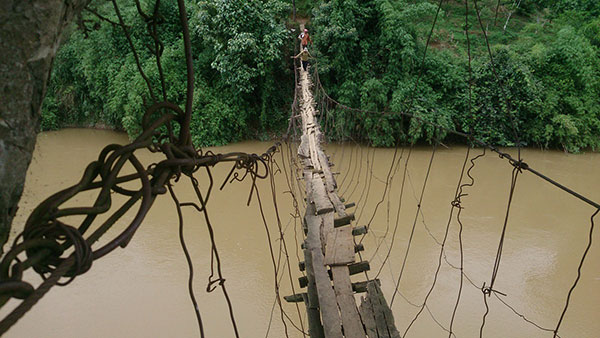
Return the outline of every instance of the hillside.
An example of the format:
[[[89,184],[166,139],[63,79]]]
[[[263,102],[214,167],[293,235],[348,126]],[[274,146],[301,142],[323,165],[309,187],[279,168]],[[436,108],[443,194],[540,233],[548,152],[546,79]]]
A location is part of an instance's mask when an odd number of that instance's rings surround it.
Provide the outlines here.
[[[298,17],[307,19],[315,44],[310,48],[317,59],[320,79],[334,98],[351,107],[380,111],[406,111],[449,128],[473,133],[488,142],[505,146],[515,145],[515,126],[523,145],[558,148],[574,152],[600,147],[600,4],[590,0],[480,1],[468,3],[468,40],[465,31],[465,2],[452,0],[442,1],[433,31],[432,26],[440,2],[420,0],[356,0],[332,1],[295,1]],[[290,59],[296,43],[296,24],[290,21],[293,6],[283,1],[258,2],[212,0],[188,2],[198,93],[194,103],[193,136],[196,145],[217,145],[250,138],[269,138],[285,130],[293,89],[293,68]],[[140,76],[134,57],[110,3],[94,2],[59,52],[44,107],[43,129],[55,129],[67,126],[101,125],[125,130],[133,137],[139,132],[141,113],[153,95],[181,103],[184,86],[184,66],[173,1],[162,1],[159,9],[163,19],[156,27],[164,48],[160,54],[165,69],[158,70],[148,29],[131,2],[118,1],[134,45],[139,51],[140,66],[148,75],[149,83]],[[389,146],[399,137],[422,143],[432,139],[434,131],[391,116],[382,122],[338,112],[336,120],[340,126],[333,138],[341,140],[350,136],[378,146]],[[158,82],[162,75],[173,85],[161,89]],[[141,1],[144,10],[151,10],[153,1]],[[468,49],[470,48],[472,75],[469,81]],[[479,9],[480,23],[474,5]],[[489,50],[495,60],[491,64]],[[418,80],[418,90],[412,94]]]

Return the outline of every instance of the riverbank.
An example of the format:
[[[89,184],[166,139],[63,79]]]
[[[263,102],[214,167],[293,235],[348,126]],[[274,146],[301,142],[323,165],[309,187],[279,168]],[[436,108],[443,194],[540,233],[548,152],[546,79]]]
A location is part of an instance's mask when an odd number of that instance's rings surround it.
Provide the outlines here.
[[[283,131],[278,133],[276,132],[264,133],[254,138],[249,138],[235,141],[224,144],[215,144],[204,146],[209,148],[214,147],[230,145],[234,145],[243,142],[273,142],[273,143],[281,141],[284,136]],[[103,130],[126,134],[129,140],[133,140],[134,137],[129,136],[125,130],[102,123],[94,123],[96,124],[79,126],[77,125],[67,126],[53,130],[42,130],[42,132],[56,132],[67,129],[80,129]],[[598,153],[600,149],[594,149],[590,148],[582,149],[578,152],[570,152],[566,149],[554,148],[547,148],[540,146],[524,146],[522,149],[545,151],[561,151],[567,154],[575,154]],[[457,147],[466,146],[467,144],[450,140],[450,141],[439,142],[439,146],[447,149]],[[374,146],[363,142],[353,140],[345,142],[372,148]],[[498,146],[499,149],[510,152],[517,151],[517,147],[506,147]],[[427,147],[432,145],[420,140],[414,145],[422,147]],[[375,146],[376,148],[389,149],[393,149],[393,147]],[[341,144],[346,143],[333,140],[329,140],[334,144]]]

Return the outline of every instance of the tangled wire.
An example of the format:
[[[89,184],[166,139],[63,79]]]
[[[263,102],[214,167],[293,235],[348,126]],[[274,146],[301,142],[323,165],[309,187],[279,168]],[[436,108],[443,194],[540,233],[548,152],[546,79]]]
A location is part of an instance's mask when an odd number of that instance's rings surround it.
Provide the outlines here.
[[[119,247],[125,247],[141,224],[157,196],[167,192],[167,187],[184,175],[197,182],[193,175],[201,168],[205,168],[211,180],[208,190],[202,200],[204,204],[212,189],[212,177],[209,168],[221,162],[233,162],[232,169],[220,189],[228,182],[239,181],[251,175],[253,182],[258,178],[267,178],[269,171],[268,163],[277,149],[273,146],[262,155],[241,153],[216,154],[195,149],[188,143],[173,142],[163,139],[157,129],[182,115],[166,114],[144,128],[144,132],[130,144],[124,146],[112,144],[105,147],[100,153],[98,159],[87,166],[81,179],[78,183],[51,196],[36,207],[29,217],[21,234],[15,239],[11,248],[0,261],[0,304],[4,305],[12,296],[25,301],[0,323],[0,333],[4,333],[13,322],[12,317],[20,317],[44,295],[53,284],[67,285],[77,276],[89,270],[93,261],[102,257]],[[140,202],[135,217],[123,231],[107,243],[96,249],[91,248],[120,218],[138,202]],[[64,207],[65,203],[79,194],[91,190],[99,191],[92,206]],[[164,154],[166,158],[145,168],[135,153],[144,148]],[[38,289],[22,279],[23,271],[31,267],[45,280]],[[127,201],[117,209],[112,208],[113,193],[128,197]],[[110,216],[92,231],[92,226],[99,215],[112,212]],[[135,170],[134,174],[122,175],[122,169],[129,162]],[[77,226],[69,223],[69,216],[85,216]],[[170,107],[168,103],[161,103],[150,108],[146,114],[144,120],[158,107]],[[136,181],[140,184],[139,189],[125,188],[124,184]]]
[[[222,185],[221,189],[229,182],[240,181],[250,176],[253,182],[248,201],[252,198],[256,180],[268,177],[273,154],[278,150],[276,144],[261,155],[238,152],[219,154],[195,148],[192,143],[190,133],[194,80],[190,39],[184,0],[177,0],[183,33],[187,71],[187,95],[185,111],[166,99],[164,79],[161,75],[163,101],[158,102],[148,81],[148,89],[154,102],[146,111],[142,119],[142,133],[134,141],[127,145],[110,144],[100,152],[97,160],[88,165],[78,183],[51,196],[36,207],[27,220],[23,232],[16,237],[10,249],[0,261],[0,308],[12,298],[23,299],[21,303],[0,322],[0,336],[4,333],[55,285],[66,285],[90,269],[94,261],[106,255],[119,247],[126,247],[150,210],[156,197],[169,191],[176,204],[180,220],[180,236],[182,223],[181,206],[195,206],[198,211],[205,213],[208,227],[212,229],[206,213],[206,204],[213,187],[213,179],[210,168],[219,163],[232,162],[231,170]],[[198,197],[200,206],[194,203],[179,203],[172,189],[173,184],[183,176],[189,177]],[[136,215],[123,231],[99,247],[93,247],[115,223],[138,203]],[[150,48],[156,59],[160,71],[161,42],[156,38],[159,0],[152,15],[143,13],[137,0],[138,11],[147,22],[149,34],[155,38],[155,48]],[[218,254],[211,231],[213,262],[216,258],[218,276],[209,281],[208,292],[221,286],[230,306],[231,318],[237,336],[237,329],[221,272]],[[65,207],[66,203],[78,195],[90,191],[98,191],[92,206]],[[135,154],[145,149],[165,155],[165,159],[145,167]],[[133,51],[142,77],[148,80],[139,64],[136,52],[115,0],[112,2],[120,22],[111,24],[121,26]],[[30,282],[23,281],[23,272],[32,267],[44,280],[36,289]],[[195,175],[201,168],[205,169],[210,181],[207,191],[202,193]],[[113,193],[129,198],[118,208],[113,205]],[[123,168],[129,163],[135,169],[133,174],[123,174]],[[198,309],[195,305],[201,335],[204,336]],[[179,124],[179,135],[174,134],[173,123]],[[98,221],[98,215],[110,214],[104,221]],[[76,224],[70,223],[79,218],[71,216],[82,216],[83,220]],[[190,263],[185,244],[181,236],[182,246]],[[193,292],[190,286],[190,296],[195,304]],[[194,271],[189,263],[191,280]],[[130,188],[136,181],[138,188]],[[214,263],[210,269],[214,274]]]

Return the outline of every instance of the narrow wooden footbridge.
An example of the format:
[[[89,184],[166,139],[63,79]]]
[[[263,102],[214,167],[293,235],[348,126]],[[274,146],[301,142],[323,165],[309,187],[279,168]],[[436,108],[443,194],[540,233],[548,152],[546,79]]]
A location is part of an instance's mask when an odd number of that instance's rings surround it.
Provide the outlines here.
[[[300,285],[307,292],[285,297],[288,302],[304,302],[307,310],[310,337],[342,338],[368,338],[400,337],[394,323],[393,315],[381,291],[378,280],[369,280],[366,272],[370,267],[368,261],[356,261],[356,254],[365,248],[360,244],[355,244],[354,237],[366,233],[368,228],[353,225],[354,214],[346,210],[353,207],[354,203],[344,204],[344,199],[338,195],[337,185],[329,158],[321,147],[324,138],[317,120],[309,73],[300,68],[299,72],[300,114],[302,129],[301,143],[298,149],[298,156],[302,165],[303,177],[306,188],[306,209],[303,221],[305,237],[303,248],[305,261],[300,263],[300,270],[305,271],[305,275],[299,279]],[[360,282],[352,283],[350,275],[364,273],[366,279]],[[366,293],[358,306],[355,295],[359,293]]]
[[[186,79],[185,108],[181,103],[168,101],[166,91],[169,85],[162,73],[160,40],[157,25],[164,20],[157,0],[154,14],[148,15],[137,5],[140,16],[147,24],[149,41],[154,41],[156,47],[147,46],[156,60],[163,97],[162,101],[139,60],[137,49],[130,36],[129,27],[123,20],[116,1],[112,1],[117,19],[111,20],[98,16],[112,25],[121,27],[137,64],[137,69],[147,86],[148,94],[140,97],[144,104],[140,134],[127,145],[110,144],[103,148],[96,159],[88,164],[78,182],[51,195],[34,208],[7,252],[0,256],[0,309],[7,304],[15,304],[0,321],[0,336],[4,334],[56,285],[64,286],[91,269],[94,261],[128,245],[160,195],[169,195],[176,208],[179,239],[188,267],[188,292],[196,317],[200,338],[206,338],[199,306],[194,293],[194,265],[184,239],[184,208],[195,209],[210,235],[210,274],[206,288],[206,293],[221,289],[235,336],[240,337],[231,299],[227,291],[213,226],[208,215],[207,204],[217,182],[210,170],[217,165],[230,165],[230,171],[220,187],[247,179],[252,179],[247,205],[255,195],[262,215],[263,211],[255,180],[268,178],[273,179],[277,166],[273,155],[281,150],[279,142],[260,155],[242,152],[216,153],[193,146],[191,125],[194,107],[194,58],[185,0],[177,0],[185,53]],[[491,300],[495,300],[540,334],[560,338],[562,319],[571,320],[570,327],[580,325],[576,313],[567,316],[573,293],[577,288],[594,237],[595,217],[600,214],[600,204],[544,174],[523,160],[517,127],[510,108],[505,112],[510,118],[515,136],[516,156],[465,132],[440,125],[411,113],[409,108],[395,114],[453,135],[468,144],[445,228],[445,235],[441,243],[426,229],[437,245],[438,260],[428,292],[420,305],[411,304],[419,309],[402,335],[404,337],[425,308],[448,337],[455,336],[455,318],[465,289],[471,285],[482,298],[482,313],[478,336],[483,338]],[[302,246],[305,261],[299,262],[301,291],[284,297],[286,301],[305,304],[310,338],[400,338],[392,312],[382,293],[379,280],[369,278],[370,262],[360,259],[364,246],[354,237],[365,235],[369,228],[356,223],[352,209],[355,205],[339,196],[332,163],[322,147],[325,138],[317,116],[309,72],[298,67],[294,108],[300,103],[299,113],[293,109],[290,130],[302,130],[294,168],[290,162],[290,172],[298,168],[305,185],[306,208],[302,222],[305,237]],[[551,302],[564,301],[556,322],[550,326],[513,307],[504,299],[508,294],[497,290],[496,286],[517,179],[523,173],[529,173],[587,207],[588,237],[580,255],[577,267],[571,267],[573,276],[562,276],[564,271],[556,270],[562,286],[566,277],[571,279],[568,291],[552,297]],[[486,151],[498,155],[512,172],[509,193],[495,256],[489,280],[469,277],[464,270],[463,225],[460,219],[461,199],[472,192],[463,192],[475,184],[471,171]],[[460,276],[449,326],[445,328],[428,309],[443,261]],[[456,265],[447,259],[445,252],[453,217],[456,221],[460,260]],[[263,213],[275,274],[275,291],[287,337],[286,316],[280,301],[278,278],[279,265],[275,261],[268,224]],[[381,115],[394,112],[374,112],[346,106],[327,95],[315,74],[315,81],[326,102],[350,111]],[[417,207],[417,217],[421,212],[421,203],[439,140],[435,140]],[[173,185],[183,178],[194,193],[179,196]],[[417,220],[415,216],[399,276],[395,286],[397,292]],[[419,71],[409,103],[413,100],[425,65],[428,37]],[[301,216],[294,189],[290,188],[296,213],[292,215],[294,221]],[[161,154],[151,163],[144,163],[141,159],[149,153]],[[280,227],[280,253],[287,253],[284,234]],[[32,269],[42,278],[38,283],[29,281]],[[275,185],[272,180],[273,207],[277,210]],[[515,330],[511,325],[506,333],[494,333],[512,336]],[[288,258],[286,262],[290,280],[294,282]],[[301,327],[297,329],[305,333],[302,316],[298,310]],[[496,76],[497,84],[503,97],[502,81]],[[480,148],[482,153],[471,155],[471,148]],[[471,85],[467,112],[471,113]],[[490,51],[490,64],[494,70],[494,62]],[[403,181],[398,198],[402,201]],[[73,198],[84,193],[84,199]],[[204,174],[203,184],[197,179]],[[485,30],[479,19],[486,42]],[[431,31],[435,29],[437,13]]]

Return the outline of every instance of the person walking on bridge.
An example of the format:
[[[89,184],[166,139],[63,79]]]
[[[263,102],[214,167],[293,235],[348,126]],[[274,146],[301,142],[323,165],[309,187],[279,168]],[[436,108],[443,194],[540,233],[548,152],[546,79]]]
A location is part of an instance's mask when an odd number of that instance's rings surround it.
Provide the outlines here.
[[[309,61],[308,63],[309,58],[313,58],[312,57],[308,51],[308,48],[304,47],[302,51],[297,55],[291,58],[296,58],[300,57],[301,58],[302,66],[303,70],[306,71],[308,66]]]
[[[309,43],[312,45],[312,41],[308,32],[308,29],[304,29],[304,31],[300,34],[298,38],[301,40],[301,47],[302,49],[307,48]]]

